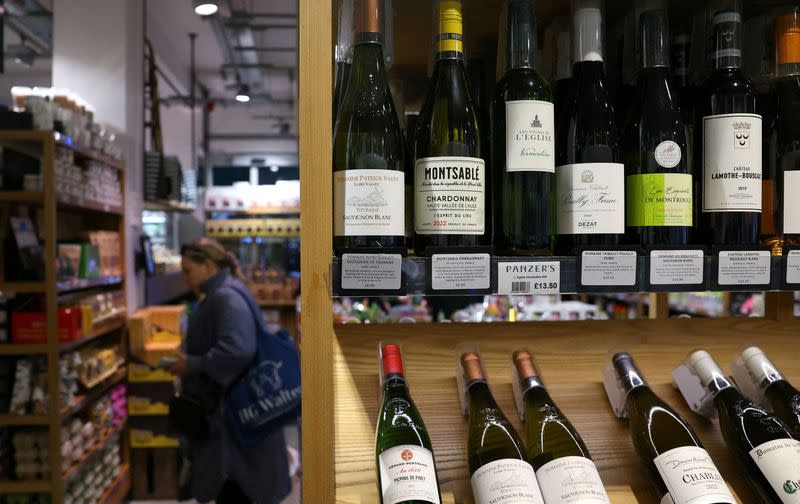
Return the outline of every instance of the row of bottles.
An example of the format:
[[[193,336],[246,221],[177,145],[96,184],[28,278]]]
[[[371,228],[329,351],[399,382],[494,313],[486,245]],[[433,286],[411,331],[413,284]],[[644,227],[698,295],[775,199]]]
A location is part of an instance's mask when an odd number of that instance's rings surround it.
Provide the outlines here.
[[[465,71],[461,0],[437,0],[435,14],[434,66],[412,139],[403,137],[389,87],[382,46],[383,9],[381,0],[354,0],[355,20],[352,68],[344,82],[337,77],[337,87],[343,91],[333,134],[334,254],[367,250],[405,250],[411,240],[417,256],[460,247],[489,249],[501,255],[571,255],[584,248],[629,245],[649,247],[701,245],[770,245],[779,253],[783,243],[800,246],[800,207],[791,196],[800,190],[799,128],[793,119],[800,111],[800,8],[775,18],[777,73],[770,94],[778,103],[776,118],[764,123],[758,89],[742,71],[742,0],[715,0],[706,13],[713,38],[708,56],[711,72],[703,87],[676,86],[685,71],[670,71],[670,50],[679,54],[692,39],[669,40],[668,8],[656,1],[637,13],[639,59],[636,85],[609,90],[604,60],[604,14],[602,0],[572,0],[572,78],[559,80],[553,87],[536,72],[536,19],[533,0],[505,0],[500,41],[504,72],[495,87],[486,120],[476,108]],[[622,96],[623,111],[615,110],[612,94]]]
[[[459,390],[463,390],[464,411],[468,419],[467,456],[472,489],[476,504],[504,503],[533,504],[610,503],[601,477],[581,436],[551,398],[529,351],[523,349],[513,353],[512,361],[516,374],[513,385],[525,429],[525,444],[495,400],[477,349],[462,352],[459,359]],[[705,350],[694,351],[672,374],[691,410],[718,420],[726,445],[761,502],[771,504],[796,504],[800,488],[800,392],[785,380],[760,349],[751,346],[738,356],[733,369],[737,380],[758,402],[745,396]],[[691,426],[673,409],[651,390],[630,354],[621,351],[613,355],[603,373],[603,381],[614,413],[621,418],[628,418],[634,449],[650,476],[662,504],[733,504],[737,502],[716,466]],[[376,467],[382,504],[440,504],[441,498],[431,440],[406,384],[400,347],[392,342],[380,345],[383,382],[383,400],[376,431]]]

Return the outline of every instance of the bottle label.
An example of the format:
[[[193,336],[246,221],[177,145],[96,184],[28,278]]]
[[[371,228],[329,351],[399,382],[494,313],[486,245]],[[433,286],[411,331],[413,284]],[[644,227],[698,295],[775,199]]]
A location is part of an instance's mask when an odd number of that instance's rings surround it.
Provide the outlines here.
[[[725,114],[703,117],[703,212],[761,212],[762,198],[762,117],[754,114]]]
[[[479,158],[457,157],[432,157],[417,160],[415,167],[414,220],[416,234],[456,234],[483,235],[485,230],[485,162]]]
[[[654,459],[654,463],[671,497],[675,504],[707,504],[724,503],[737,504],[723,478],[705,449],[695,446],[683,446],[664,452]]]
[[[800,170],[784,171],[784,184],[783,199],[784,203],[783,218],[784,233],[791,234],[800,234],[800,198],[797,196],[800,195]]]
[[[675,503],[670,494],[666,493],[661,499],[659,504],[675,504]]]
[[[534,470],[531,465],[523,460],[515,459],[502,459],[485,464],[476,471],[471,478],[471,484],[476,504],[491,504],[495,503],[512,504],[544,504]]]
[[[667,140],[659,143],[659,144],[654,151],[654,157],[659,166],[666,168],[674,168],[680,163],[682,156],[682,152],[680,147],[675,141]]]
[[[783,504],[800,504],[800,441],[788,438],[766,442],[749,451],[751,456],[778,496]]]
[[[440,504],[438,485],[432,452],[424,447],[416,445],[398,445],[382,452],[379,456],[379,466],[383,504],[397,504],[409,501],[421,501]]]
[[[626,177],[627,226],[692,226],[693,220],[693,201],[692,176],[688,174],[677,174],[656,173],[652,174],[630,175]]]
[[[532,100],[506,101],[506,171],[510,172],[523,171],[533,171],[553,173],[555,169],[554,158],[554,104],[550,102]]]
[[[405,227],[405,190],[404,185],[405,175],[402,171],[375,169],[340,170],[334,173],[334,236],[404,236]]]
[[[624,188],[625,182],[624,165],[616,163],[583,163],[559,166],[556,171],[557,189],[557,234],[624,234],[625,219],[624,215],[625,193]]]
[[[590,504],[594,503],[609,504],[610,502],[595,464],[587,458],[575,456],[570,456],[556,459],[544,465],[535,472],[542,492],[545,504]]]

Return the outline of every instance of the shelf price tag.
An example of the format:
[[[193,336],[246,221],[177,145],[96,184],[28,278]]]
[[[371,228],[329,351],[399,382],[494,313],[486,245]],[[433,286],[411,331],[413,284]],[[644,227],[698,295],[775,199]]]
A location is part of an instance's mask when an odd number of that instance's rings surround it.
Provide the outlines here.
[[[704,255],[703,250],[653,250],[650,254],[650,285],[695,285],[703,283]]]
[[[501,295],[554,294],[560,293],[560,261],[532,261],[530,262],[498,262],[498,278],[497,293]]]
[[[786,284],[800,284],[800,250],[790,250],[786,255]]]
[[[767,250],[730,250],[719,252],[718,261],[718,285],[766,285],[770,283],[771,269],[771,253]]]
[[[341,288],[347,290],[397,290],[401,288],[402,282],[402,254],[355,254],[347,253],[342,255],[341,268]]]
[[[581,255],[581,286],[636,286],[637,274],[637,255],[635,251],[591,250],[593,251],[583,251]]]
[[[431,286],[433,290],[484,290],[490,288],[490,255],[486,253],[478,253],[476,254],[433,254],[431,262]]]

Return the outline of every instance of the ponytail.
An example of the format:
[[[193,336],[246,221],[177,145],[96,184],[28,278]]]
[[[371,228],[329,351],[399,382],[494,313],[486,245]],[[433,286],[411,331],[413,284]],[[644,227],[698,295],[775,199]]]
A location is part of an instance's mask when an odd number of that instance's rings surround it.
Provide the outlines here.
[[[181,255],[197,263],[202,263],[208,260],[214,263],[221,269],[228,269],[232,275],[244,283],[245,279],[238,261],[234,253],[226,249],[217,241],[205,237],[197,240],[191,244],[183,245]]]

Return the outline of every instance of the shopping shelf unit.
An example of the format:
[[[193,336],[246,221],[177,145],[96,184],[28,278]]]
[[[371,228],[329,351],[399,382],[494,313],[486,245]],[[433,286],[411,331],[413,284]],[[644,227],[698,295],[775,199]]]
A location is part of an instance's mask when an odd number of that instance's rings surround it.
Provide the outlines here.
[[[299,133],[301,181],[301,211],[303,339],[303,502],[378,503],[374,454],[374,430],[379,407],[377,348],[379,340],[392,339],[403,345],[411,392],[431,434],[444,503],[472,502],[466,456],[466,422],[461,416],[455,376],[456,343],[467,341],[478,343],[498,402],[517,427],[521,428],[514,406],[510,372],[510,352],[525,345],[534,351],[552,395],[583,436],[597,464],[614,504],[652,503],[658,500],[633,449],[626,423],[614,418],[601,383],[601,372],[611,349],[630,349],[655,390],[684,415],[695,428],[741,503],[757,501],[724,447],[718,428],[690,412],[671,384],[671,372],[694,348],[705,347],[727,365],[745,343],[759,344],[792,381],[800,382],[800,362],[784,349],[795,346],[800,323],[793,315],[793,298],[790,292],[769,292],[766,297],[766,318],[670,319],[665,293],[651,294],[650,319],[627,321],[538,322],[481,324],[432,324],[334,325],[332,314],[332,294],[337,295],[336,264],[331,265],[333,191],[331,178],[332,154],[330,140],[332,133],[333,46],[337,2],[299,1]],[[430,37],[420,36],[419,27],[430,26],[430,1],[410,0],[396,8],[393,72],[415,71],[417,77],[425,75]],[[465,45],[474,49],[477,40],[496,40],[501,2],[465,0],[465,26],[471,27]],[[535,5],[541,18],[568,3],[542,0]],[[562,274],[576,278],[577,259],[562,259]],[[719,266],[710,250],[703,259],[707,269]],[[774,274],[786,272],[779,259],[770,259]],[[768,286],[753,290],[786,289],[771,280]],[[407,266],[419,265],[420,260],[404,260]],[[561,291],[573,290],[562,278]],[[640,281],[646,271],[636,269]],[[425,285],[412,292],[426,292]]]
[[[63,216],[78,214],[86,217],[79,221],[89,228],[99,218],[120,235],[120,249],[121,271],[125,271],[126,246],[125,241],[124,195],[125,191],[124,163],[92,150],[74,145],[70,138],[50,131],[0,131],[0,146],[18,151],[38,159],[41,167],[42,191],[0,191],[0,205],[26,206],[40,208],[42,217],[39,232],[44,242],[44,282],[0,283],[0,290],[8,295],[42,294],[45,300],[46,326],[46,344],[17,344],[11,343],[0,345],[0,355],[46,355],[47,365],[49,407],[47,415],[0,415],[0,427],[42,427],[48,429],[50,468],[62,468],[61,444],[61,423],[101,397],[103,392],[126,377],[124,365],[119,371],[86,392],[73,407],[63,408],[59,401],[59,358],[61,354],[123,329],[125,324],[124,314],[117,314],[97,324],[91,332],[79,340],[66,343],[58,341],[58,305],[60,297],[80,290],[111,287],[125,289],[125,278],[121,276],[74,282],[59,282],[56,269],[57,245],[63,221],[68,219],[72,227],[78,220]],[[123,201],[120,206],[111,206],[80,198],[68,198],[58,192],[55,169],[56,150],[59,146],[71,149],[78,161],[90,160],[119,171]],[[65,483],[60,470],[53,469],[49,480],[42,481],[0,481],[0,494],[32,492],[50,493],[52,502],[63,502]],[[130,474],[127,449],[123,444],[123,464],[117,477],[103,496],[102,502],[120,503],[130,487]]]

